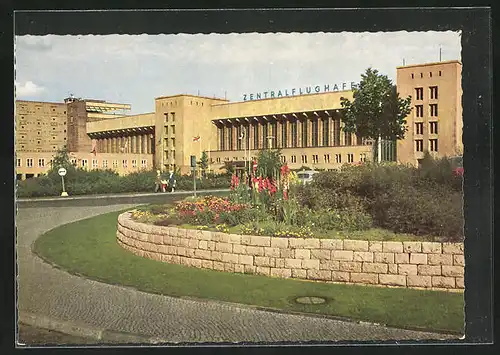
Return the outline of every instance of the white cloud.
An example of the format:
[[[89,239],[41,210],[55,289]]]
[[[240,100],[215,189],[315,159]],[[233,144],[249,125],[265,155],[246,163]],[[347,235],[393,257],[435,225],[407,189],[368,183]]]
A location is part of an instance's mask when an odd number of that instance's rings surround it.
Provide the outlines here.
[[[31,81],[27,81],[23,84],[21,84],[17,82],[15,82],[16,90],[16,96],[32,96],[40,93],[44,91],[45,89],[46,88],[37,85]]]

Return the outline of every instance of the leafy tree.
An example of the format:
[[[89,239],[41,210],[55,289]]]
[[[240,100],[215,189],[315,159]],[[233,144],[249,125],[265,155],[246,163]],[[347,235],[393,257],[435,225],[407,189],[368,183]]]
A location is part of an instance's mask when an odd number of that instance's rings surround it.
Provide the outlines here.
[[[70,179],[75,177],[77,173],[77,169],[71,162],[70,158],[66,149],[62,148],[57,151],[53,158],[50,168],[48,172],[48,177],[54,180],[60,180],[58,173],[59,168],[63,167],[67,170],[66,179]]]
[[[208,155],[206,151],[203,151],[199,161],[198,160],[198,164],[202,172],[202,175],[205,179],[206,175],[206,172],[208,168]]]
[[[279,177],[280,169],[282,165],[281,158],[281,151],[277,150],[265,149],[267,150],[262,150],[258,153],[257,160],[257,174],[264,177],[275,178],[275,179]]]
[[[411,96],[404,99],[400,98],[396,87],[386,75],[379,74],[377,70],[368,68],[362,77],[359,87],[354,90],[353,101],[345,98],[341,98],[341,104],[344,109],[341,118],[345,126],[343,130],[350,133],[357,133],[360,137],[376,140],[380,147],[381,140],[392,140],[403,139],[407,130],[406,123],[406,118],[411,111]],[[380,148],[379,153],[380,158]]]

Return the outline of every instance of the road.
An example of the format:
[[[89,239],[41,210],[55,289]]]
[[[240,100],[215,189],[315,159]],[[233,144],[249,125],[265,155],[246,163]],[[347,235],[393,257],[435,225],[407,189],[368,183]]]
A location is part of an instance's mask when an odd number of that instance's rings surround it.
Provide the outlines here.
[[[117,337],[127,342],[144,342],[153,338],[157,341],[173,343],[194,342],[229,342],[340,341],[435,339],[445,339],[451,336],[389,328],[380,325],[362,324],[325,318],[269,312],[246,307],[212,301],[197,301],[144,293],[128,288],[97,282],[73,275],[49,265],[31,253],[32,243],[43,233],[57,226],[104,213],[131,207],[137,204],[133,202],[106,205],[109,201],[98,202],[89,200],[69,208],[59,201],[59,206],[20,207],[17,216],[17,247],[19,271],[18,282],[18,306],[22,322],[35,326],[41,326],[75,335],[86,335],[116,341]]]

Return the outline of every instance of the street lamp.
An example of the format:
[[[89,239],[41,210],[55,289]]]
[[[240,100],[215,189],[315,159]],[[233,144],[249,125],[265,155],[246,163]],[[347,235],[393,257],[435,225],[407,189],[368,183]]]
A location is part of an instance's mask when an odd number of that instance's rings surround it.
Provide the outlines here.
[[[246,140],[243,139],[246,137],[246,128],[244,127],[242,127],[242,131],[239,137],[239,141],[240,140],[243,147],[244,153],[245,169],[245,173],[248,174],[247,163],[247,149]]]

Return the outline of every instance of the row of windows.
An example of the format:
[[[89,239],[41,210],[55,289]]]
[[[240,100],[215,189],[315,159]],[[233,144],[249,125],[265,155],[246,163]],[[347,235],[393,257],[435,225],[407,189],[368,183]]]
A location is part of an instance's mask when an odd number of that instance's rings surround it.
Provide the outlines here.
[[[164,112],[165,120],[166,123],[169,122],[169,117],[173,123],[174,121],[175,123],[175,112],[173,112],[167,113],[169,112],[165,113]]]
[[[424,73],[422,72],[420,72],[420,78],[423,78],[424,77]],[[438,71],[438,76],[442,76],[442,71],[440,71],[442,70]],[[433,72],[429,72],[429,77],[433,77]],[[411,73],[411,78],[414,79],[415,77],[414,73]]]
[[[170,133],[173,135],[175,135],[175,125],[170,125]],[[168,135],[169,133],[169,126],[165,125],[164,127],[165,135]]]
[[[34,159],[32,158],[27,158],[26,161],[26,167],[33,167],[34,165]],[[38,158],[38,167],[43,168],[46,166],[46,162],[44,158],[40,158],[39,160]],[[17,167],[22,167],[22,159],[18,158],[16,163]],[[53,161],[51,158],[50,163],[54,162]]]
[[[429,93],[430,99],[438,99],[438,87],[436,86],[430,86],[429,89]],[[420,88],[415,88],[415,92],[416,100],[423,100],[424,98],[424,91],[423,87],[418,87]]]
[[[429,143],[428,147],[429,151],[433,152],[437,152],[438,150],[438,139],[429,139]],[[415,150],[418,152],[423,152],[424,150],[424,144],[423,139],[416,139],[415,142]]]
[[[33,168],[34,159],[32,158],[26,158],[26,167]],[[38,161],[38,167],[42,168],[46,167],[46,162],[44,158],[40,158]],[[88,166],[88,160],[83,158],[80,162],[80,167],[84,168]],[[92,159],[92,168],[98,168],[99,164],[97,159]],[[141,162],[141,167],[146,169],[147,165],[147,159],[142,159]],[[102,160],[102,168],[108,168],[108,160]],[[118,168],[118,160],[113,160],[112,163],[113,168]],[[127,169],[128,164],[128,160],[122,160],[122,166]],[[137,168],[137,160],[133,159],[131,162],[133,168]],[[17,167],[22,167],[22,159],[17,158]],[[75,166],[77,166],[77,159],[71,159],[71,163]],[[53,160],[51,158],[50,163],[53,163]]]
[[[433,117],[437,117],[438,115],[438,104],[436,103],[432,103],[434,104],[429,104],[429,116]],[[415,109],[416,117],[423,117],[424,109],[424,105],[415,105]]]
[[[338,163],[343,163],[342,154],[335,154],[331,157],[335,159],[330,160],[331,154],[324,154],[322,158],[323,158],[322,163],[329,163],[333,162]],[[355,157],[353,153],[347,153],[346,156],[346,162],[351,163],[355,162]],[[314,165],[320,163],[319,155],[314,153],[311,157],[311,161]],[[300,155],[300,162],[303,164],[307,164],[309,160],[308,159],[308,155]],[[365,162],[367,157],[366,153],[359,153],[359,162]],[[297,163],[297,155],[290,155],[290,163]],[[285,156],[281,156],[281,161],[284,163],[288,162],[287,157]],[[222,160],[219,156],[216,160],[217,163],[221,163]],[[230,161],[230,157],[225,157],[223,161]],[[233,157],[233,161],[237,161],[238,159],[237,157]],[[253,156],[252,159],[256,159]]]
[[[424,126],[423,122],[419,122],[415,123],[415,134],[420,135],[422,135],[424,130]],[[429,122],[429,133],[432,134],[437,134],[438,132],[438,122]]]

